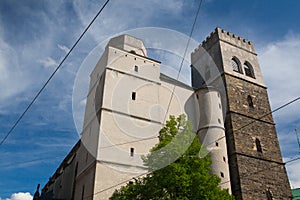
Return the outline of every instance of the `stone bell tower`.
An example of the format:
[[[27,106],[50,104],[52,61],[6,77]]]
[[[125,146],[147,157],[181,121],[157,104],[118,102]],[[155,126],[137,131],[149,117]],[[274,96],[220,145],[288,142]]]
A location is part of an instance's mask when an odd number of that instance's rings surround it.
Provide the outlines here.
[[[292,199],[292,195],[284,163],[283,163],[273,118],[270,114],[271,110],[267,93],[267,89],[264,82],[254,47],[251,42],[220,28],[216,28],[214,32],[192,53],[192,87],[199,88],[204,85],[219,88],[222,84],[224,87],[224,93],[222,94],[225,120],[225,129],[230,176],[232,194],[238,199]],[[203,52],[208,53],[210,59],[200,58]]]

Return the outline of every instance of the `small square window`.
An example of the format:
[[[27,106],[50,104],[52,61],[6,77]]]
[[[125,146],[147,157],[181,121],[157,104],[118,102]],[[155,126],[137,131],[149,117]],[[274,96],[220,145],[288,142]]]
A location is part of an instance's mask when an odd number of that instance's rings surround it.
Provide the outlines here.
[[[136,92],[132,92],[132,97],[131,95],[132,100],[136,100]]]

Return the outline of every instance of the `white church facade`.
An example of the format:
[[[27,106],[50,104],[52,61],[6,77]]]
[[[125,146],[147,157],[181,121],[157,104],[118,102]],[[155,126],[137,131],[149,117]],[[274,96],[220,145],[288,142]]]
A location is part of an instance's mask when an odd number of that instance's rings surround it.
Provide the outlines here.
[[[192,87],[160,73],[160,62],[148,57],[146,48],[141,40],[128,35],[122,35],[111,39],[107,45],[103,54],[90,76],[90,83],[86,106],[82,135],[81,139],[70,152],[42,190],[42,197],[46,199],[108,199],[114,191],[134,178],[147,172],[147,168],[143,164],[141,156],[146,155],[149,151],[158,141],[158,133],[168,119],[170,114],[176,116],[184,113],[192,123],[200,141],[206,145],[212,160],[212,172],[221,178],[220,187],[227,189],[239,199],[246,199],[257,188],[248,187],[246,179],[241,177],[242,172],[250,159],[254,159],[257,165],[278,164],[281,184],[285,188],[289,188],[285,168],[281,166],[282,161],[278,143],[274,148],[274,157],[267,155],[271,152],[263,135],[256,135],[249,130],[250,137],[239,138],[240,134],[235,132],[240,126],[235,120],[235,115],[239,115],[244,124],[248,122],[248,118],[258,120],[262,127],[274,125],[272,117],[265,119],[258,119],[259,110],[255,115],[253,109],[259,109],[260,104],[266,107],[265,111],[270,109],[268,99],[262,94],[263,98],[257,95],[256,91],[265,91],[265,87],[258,62],[252,43],[217,27],[215,31],[192,54]],[[257,199],[268,194],[263,192],[272,191],[272,195],[278,195],[274,186],[270,182],[262,184],[261,191],[256,194]],[[277,141],[275,129],[269,133]],[[209,60],[204,56],[204,51],[211,55]],[[247,140],[247,145],[241,146],[243,140]],[[250,91],[243,91],[242,87],[248,87]],[[240,102],[243,97],[246,102]],[[247,111],[254,116],[248,116]],[[248,143],[253,146],[248,147]]]

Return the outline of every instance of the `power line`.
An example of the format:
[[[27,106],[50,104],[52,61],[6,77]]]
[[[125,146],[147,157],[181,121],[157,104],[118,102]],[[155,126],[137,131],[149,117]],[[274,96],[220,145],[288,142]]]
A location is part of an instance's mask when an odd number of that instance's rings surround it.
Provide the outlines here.
[[[91,196],[99,194],[108,190],[116,187],[123,184],[128,182],[133,179],[139,178],[140,177],[151,173],[152,172],[147,172],[126,180],[114,185],[99,191],[87,197],[84,198],[92,197]],[[252,174],[254,174],[259,173],[264,171],[269,170],[272,168],[278,167],[279,166],[283,166],[281,165],[276,165],[268,168],[266,168],[262,170],[253,171],[250,173],[244,174],[239,177],[246,177]],[[289,163],[291,163],[295,161],[300,160],[300,157],[299,157],[292,159],[282,164],[284,164],[285,165]],[[225,181],[227,182],[223,182],[218,185],[222,185],[231,181]]]
[[[298,97],[282,105],[268,113],[263,115],[257,119],[252,121],[249,123],[233,131],[239,131],[248,126],[252,124],[258,120],[259,120],[273,113],[278,111],[295,102],[299,100],[300,100],[300,97]],[[157,138],[157,136],[153,136],[155,137],[145,138],[141,139],[127,142],[120,143],[107,146],[101,147],[99,148],[109,148],[117,146],[121,146],[121,145],[133,143],[142,141],[149,140]],[[216,142],[226,137],[227,136],[223,136],[208,144],[205,145],[208,146],[215,143]],[[230,128],[229,130],[231,130]]]
[[[196,12],[194,20],[192,26],[189,36],[184,52],[183,57],[180,64],[180,68],[178,72],[176,80],[178,80],[182,69],[183,65],[187,52],[189,46],[194,30],[198,17],[202,4],[202,0],[200,0],[197,11]],[[153,139],[158,137],[156,136],[148,138],[133,141],[116,144],[108,146],[102,147],[99,148],[107,148],[121,145],[133,143],[141,141]],[[168,105],[164,120],[165,122],[166,120],[167,114],[170,108],[171,102],[173,98],[174,94],[174,93],[176,86],[174,85],[171,95]]]
[[[200,1],[192,26],[188,41],[183,55],[183,59],[182,59],[176,80],[178,80],[180,75],[180,73],[182,69],[184,61],[189,45],[194,29],[200,10],[202,4],[202,0],[200,0]],[[104,189],[97,192],[87,197],[84,198],[88,198],[91,197],[94,195],[96,195],[113,188],[128,182],[129,181],[135,178],[137,178],[144,175],[149,174],[149,172],[147,172],[130,179],[123,181],[117,184]],[[166,112],[164,121],[166,120],[167,114],[170,108],[170,106],[174,93],[176,86],[174,86],[171,96]],[[140,141],[152,139],[157,137],[152,137],[154,138],[149,138],[133,141],[134,142]],[[127,144],[133,142],[127,142],[125,143],[120,143],[119,145]],[[116,146],[118,145],[111,145],[104,148]]]
[[[300,100],[300,97],[296,97],[298,98],[293,99],[279,107],[275,109],[270,112],[265,114],[258,118],[239,128],[234,130],[233,128],[232,128],[226,131],[232,130],[237,132],[250,125],[256,122],[258,121],[256,120],[260,120],[265,117],[273,113],[278,111],[287,106],[299,100]],[[210,143],[205,146],[208,146],[215,143],[216,142],[226,137],[227,136],[223,136]]]
[[[11,167],[15,167],[19,165],[27,164],[36,162],[50,159],[60,158],[64,156],[64,155],[60,156],[56,156],[50,157],[39,158],[25,161],[12,163],[4,164],[0,165],[1,168]]]
[[[266,171],[270,171],[269,170],[283,165],[274,165],[274,166],[266,168],[261,170],[253,171],[249,173],[242,174],[240,177],[246,177],[250,175]],[[295,161],[300,160],[300,157],[299,157],[292,159],[282,164],[285,165],[291,163]],[[220,183],[220,185],[230,182],[230,180],[225,182]]]
[[[179,70],[177,75],[176,80],[178,80],[181,72],[186,55],[191,39],[193,34],[194,30],[198,17],[201,7],[202,3],[202,0],[200,0],[198,8],[193,22],[192,26],[187,43],[183,56],[181,62]],[[170,107],[174,94],[176,86],[177,85],[174,85],[168,105],[164,119],[164,121],[166,121],[167,115],[169,111]]]
[[[285,107],[299,100],[300,100],[300,97],[298,97],[294,99],[273,110],[268,113],[265,114],[258,118],[259,119],[253,120],[249,123],[235,130],[232,131],[238,131],[252,124],[258,120],[260,120],[265,117],[279,110],[280,110]]]
[[[299,100],[300,98],[300,97],[298,97],[288,102],[277,108],[266,114],[257,119],[262,119],[262,118],[271,114],[286,107],[287,106]],[[143,174],[119,183],[104,189],[93,194],[94,195],[99,194],[103,192],[118,186],[128,182],[129,181],[135,178],[137,178],[143,175],[145,175],[150,173],[152,172],[148,172]],[[235,130],[236,131],[238,131],[254,123],[257,120],[253,120],[253,121],[240,128]],[[295,161],[300,159],[300,157],[293,159],[288,161],[282,164],[287,164]],[[209,144],[208,145],[215,143],[215,142],[220,140],[221,139],[226,137],[224,136]],[[246,174],[246,176],[250,175],[251,174],[260,172],[261,171],[256,171],[251,173]],[[225,181],[227,182],[220,183],[220,185],[230,182],[231,181]],[[277,165],[272,167],[271,168],[277,167],[282,165]],[[151,138],[146,138],[148,139],[142,139],[138,141],[140,141],[149,139]],[[270,170],[270,168],[266,168],[268,169],[264,169],[263,171],[268,170]],[[120,143],[121,146],[124,143]],[[111,145],[114,146],[118,146],[116,145]],[[126,143],[127,144],[131,142]],[[137,141],[132,141],[135,142]]]
[[[100,149],[111,148],[112,147],[119,146],[127,144],[129,144],[142,141],[154,139],[159,137],[157,136],[153,136],[155,137],[145,138],[141,139],[127,142],[120,143],[106,146],[100,147],[98,148]]]
[[[300,98],[300,97],[298,97],[282,105],[268,113],[263,115],[256,120],[254,120],[247,124],[235,130],[235,131],[239,131],[248,126],[252,124],[258,120],[263,118],[267,116],[284,108],[299,100]],[[126,142],[116,144],[100,147],[99,148],[101,149],[110,148],[118,146],[121,146],[127,144],[135,143],[137,142],[149,140],[157,138],[157,136],[155,136],[153,137],[145,138],[137,140]],[[208,146],[215,143],[216,142],[226,137],[227,136],[223,136],[206,145],[207,146]]]
[[[82,33],[77,40],[73,45],[69,51],[62,60],[51,75],[47,80],[42,87],[34,97],[32,100],[21,115],[19,117],[11,128],[7,133],[0,143],[0,146],[4,143],[8,136],[10,135],[21,120],[28,111],[45,88],[56,73],[71,53],[88,30],[102,11],[106,6],[110,0],[107,0],[100,9],[95,16]]]
[[[143,173],[139,175],[129,179],[123,181],[117,184],[104,189],[92,194],[92,195],[84,197],[84,198],[88,198],[93,196],[96,195],[97,195],[108,190],[116,187],[125,183],[129,182],[130,180],[138,178],[145,175],[149,174],[151,172],[145,172],[147,173]]]

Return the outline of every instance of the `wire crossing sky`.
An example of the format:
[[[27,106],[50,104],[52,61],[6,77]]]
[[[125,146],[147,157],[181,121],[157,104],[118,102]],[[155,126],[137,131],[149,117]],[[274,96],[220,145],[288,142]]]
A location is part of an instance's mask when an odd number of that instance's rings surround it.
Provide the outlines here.
[[[81,64],[87,56],[98,44],[107,39],[129,29],[148,27],[159,27],[171,29],[189,35],[199,0],[165,0],[163,4],[157,0],[144,1],[140,0],[125,1],[113,0],[108,3],[100,15],[64,62],[64,66],[60,68],[28,112],[5,142],[0,146],[0,199],[10,199],[13,194],[18,197],[33,194],[38,183],[44,185],[79,138],[74,122],[72,112],[72,95],[76,75]],[[87,2],[83,0],[60,1],[32,0],[17,1],[1,0],[0,6],[0,140],[5,137],[20,115],[26,108],[45,82],[70,50],[75,41],[106,1],[102,0],[95,0]],[[272,110],[281,106],[300,95],[299,78],[300,71],[298,57],[300,53],[300,27],[298,23],[300,2],[289,0],[282,5],[282,1],[263,1],[257,0],[241,2],[237,0],[227,1],[203,0],[200,15],[194,28],[192,38],[200,43],[218,26],[253,42],[259,57],[259,61],[268,90]],[[284,160],[286,162],[299,156],[299,146],[294,130],[299,128],[299,100],[278,111],[274,114],[280,145]],[[299,173],[300,162],[297,160],[286,165],[291,187],[300,187]],[[158,60],[167,65],[168,60],[162,55],[155,55],[154,59]],[[85,98],[81,101],[83,109],[85,104]]]
[[[29,104],[24,111],[16,121],[8,132],[2,140],[1,139],[0,146],[4,143],[7,138],[13,131],[17,125],[28,111],[45,88],[54,76],[59,69],[63,64],[68,57],[87,31],[100,14],[104,8],[105,8],[109,1],[110,0],[107,0],[104,4],[99,10],[95,16],[82,33],[71,48],[59,64],[54,71],[46,81],[45,83],[32,100]]]

